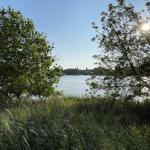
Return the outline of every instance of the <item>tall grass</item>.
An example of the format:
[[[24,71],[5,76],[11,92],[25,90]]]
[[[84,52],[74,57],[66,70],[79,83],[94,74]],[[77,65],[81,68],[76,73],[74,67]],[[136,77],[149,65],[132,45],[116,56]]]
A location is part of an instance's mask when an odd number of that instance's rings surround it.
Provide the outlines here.
[[[132,103],[117,101],[112,110],[111,104],[109,100],[100,99],[80,98],[70,98],[58,99],[53,99],[53,100],[32,105],[26,105],[22,107],[18,108],[8,109],[0,113],[0,150],[150,150],[150,102],[138,103]]]

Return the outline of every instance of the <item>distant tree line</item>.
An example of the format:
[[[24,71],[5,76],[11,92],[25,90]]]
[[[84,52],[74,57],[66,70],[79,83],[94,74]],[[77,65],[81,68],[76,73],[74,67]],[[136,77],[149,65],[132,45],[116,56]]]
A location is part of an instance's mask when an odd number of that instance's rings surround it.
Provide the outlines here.
[[[72,68],[68,69],[64,69],[63,72],[64,75],[105,75],[110,74],[111,76],[112,70],[110,70],[100,67],[92,69],[87,69],[87,67],[84,71],[84,69],[73,68],[75,69]]]
[[[64,69],[63,72],[64,75],[100,75],[104,76],[109,75],[113,75],[114,73],[120,76],[132,76],[136,75],[132,70],[130,67],[126,67],[122,68],[120,66],[116,66],[114,70],[112,69],[107,69],[102,67],[98,67],[93,69],[88,69],[86,68],[85,70],[83,69],[74,68]],[[141,66],[140,65],[138,69],[140,73],[144,76],[150,76],[150,62],[149,60],[145,60],[143,64]]]
[[[83,70],[83,69],[74,68],[70,68],[68,69],[64,69],[63,72],[64,75],[91,75],[92,74],[92,70],[88,69]]]

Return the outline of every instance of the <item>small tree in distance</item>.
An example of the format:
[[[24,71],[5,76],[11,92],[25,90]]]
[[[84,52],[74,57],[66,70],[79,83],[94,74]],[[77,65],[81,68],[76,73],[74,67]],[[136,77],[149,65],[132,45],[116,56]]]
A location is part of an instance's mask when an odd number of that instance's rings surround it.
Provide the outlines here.
[[[145,17],[140,13],[135,11],[133,6],[131,4],[127,4],[124,0],[117,0],[117,5],[109,4],[107,12],[101,12],[101,29],[92,22],[93,27],[96,31],[96,36],[92,40],[97,41],[101,50],[99,54],[94,56],[97,60],[97,65],[111,71],[107,76],[99,78],[93,75],[92,80],[87,81],[90,86],[90,92],[95,95],[99,90],[103,89],[106,95],[112,96],[115,100],[116,97],[126,100],[131,99],[138,96],[144,96],[146,99],[150,93],[150,72],[142,71],[142,65],[149,64],[150,60],[150,40],[147,40],[146,35],[147,34],[150,34],[150,31],[146,32],[141,30],[142,25],[147,21]]]
[[[59,77],[61,74],[61,68],[55,63],[55,59],[52,53],[53,45],[48,43],[45,36],[37,31],[35,29],[33,22],[29,19],[24,18],[19,11],[14,11],[16,10],[10,8],[6,9],[0,9],[0,99],[16,98],[20,99],[22,95],[48,96],[54,94],[55,90],[54,86],[58,81]]]

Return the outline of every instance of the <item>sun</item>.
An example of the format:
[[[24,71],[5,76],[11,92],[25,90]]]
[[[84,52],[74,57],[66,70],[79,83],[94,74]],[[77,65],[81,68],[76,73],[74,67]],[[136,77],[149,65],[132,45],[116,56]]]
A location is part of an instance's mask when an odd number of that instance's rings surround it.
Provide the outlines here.
[[[141,31],[145,32],[150,31],[150,23],[144,23],[142,24],[140,30],[141,28]]]

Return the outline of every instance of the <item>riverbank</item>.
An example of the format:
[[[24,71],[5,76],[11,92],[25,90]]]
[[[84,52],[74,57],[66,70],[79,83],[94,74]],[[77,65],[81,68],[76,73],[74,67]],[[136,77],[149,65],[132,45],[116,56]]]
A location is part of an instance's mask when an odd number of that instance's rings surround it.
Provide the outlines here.
[[[118,149],[120,150],[124,149],[141,150],[150,149],[150,102],[137,103],[133,103],[118,101],[117,100],[112,108],[110,100],[103,99],[77,98],[73,98],[69,97],[67,98],[59,99],[55,98],[46,102],[38,103],[30,105],[23,105],[19,108],[7,109],[0,113],[0,149],[3,150],[9,150],[7,149],[16,150],[24,149],[29,150],[73,150],[100,150],[114,150]]]

